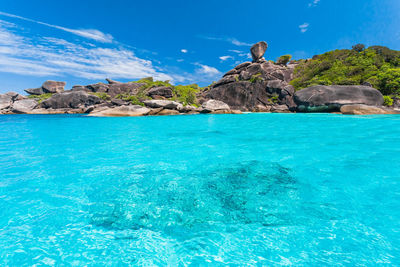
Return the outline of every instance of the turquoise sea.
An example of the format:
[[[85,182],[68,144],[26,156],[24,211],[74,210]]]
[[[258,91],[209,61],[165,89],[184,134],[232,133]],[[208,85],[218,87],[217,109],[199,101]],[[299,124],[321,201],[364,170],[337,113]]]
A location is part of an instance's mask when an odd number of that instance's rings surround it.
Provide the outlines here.
[[[348,116],[329,114],[245,114],[241,115],[199,115],[142,117],[97,118],[80,115],[0,115],[0,266],[262,266],[288,265],[313,266],[341,265],[350,266],[400,266],[400,116]]]

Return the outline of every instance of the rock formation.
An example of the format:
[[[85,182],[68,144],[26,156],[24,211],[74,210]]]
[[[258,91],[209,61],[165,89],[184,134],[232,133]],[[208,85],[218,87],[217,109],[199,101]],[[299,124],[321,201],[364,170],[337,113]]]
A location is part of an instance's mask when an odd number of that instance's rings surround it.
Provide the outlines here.
[[[266,42],[259,42],[251,48],[253,58],[253,62],[249,62],[241,63],[233,69],[224,74],[223,78],[211,86],[209,90],[205,92],[204,99],[213,99],[222,101],[228,104],[232,109],[236,109],[244,111],[270,111],[273,106],[280,106],[281,111],[284,104],[287,111],[291,110],[295,110],[296,106],[293,99],[294,91],[294,87],[288,84],[291,79],[295,64],[288,64],[288,66],[277,65],[262,58],[267,47]]]
[[[39,95],[47,93],[59,93],[64,91],[64,88],[66,84],[65,82],[49,81],[51,80],[44,82],[42,86],[39,88],[27,89],[24,91],[31,95]]]
[[[265,61],[265,59],[263,59],[263,57],[268,47],[267,43],[263,41],[262,41],[253,45],[250,50],[252,56],[253,62],[256,62]]]
[[[339,111],[341,106],[353,104],[360,104],[372,106],[382,106],[383,102],[383,96],[379,91],[369,86],[341,85],[343,86],[338,85],[326,86],[319,85],[306,88],[296,92],[294,97],[298,111],[305,112],[320,112]]]

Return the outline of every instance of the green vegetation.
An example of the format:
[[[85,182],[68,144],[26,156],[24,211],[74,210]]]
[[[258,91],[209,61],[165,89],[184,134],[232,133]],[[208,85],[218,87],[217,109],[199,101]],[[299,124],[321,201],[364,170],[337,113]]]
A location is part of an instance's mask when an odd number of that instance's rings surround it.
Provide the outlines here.
[[[279,98],[278,95],[273,95],[272,97],[267,100],[271,103],[278,103]]]
[[[393,101],[392,97],[388,96],[384,96],[384,103],[382,103],[386,106],[391,106],[393,105]]]
[[[347,49],[330,51],[321,55],[315,55],[312,59],[299,61],[299,65],[295,69],[294,78],[290,83],[298,90],[314,85],[358,85],[367,82],[379,90],[385,95],[400,95],[400,51],[390,50],[389,48],[380,46],[373,46],[366,49],[363,44],[354,45],[352,50]]]
[[[197,101],[196,94],[200,91],[200,87],[196,84],[191,84],[193,85],[181,85],[173,86],[173,92],[175,99],[181,102],[185,105],[197,105]]]
[[[262,81],[263,80],[261,76],[262,75],[261,73],[257,73],[257,74],[250,76],[252,77],[248,80],[252,83],[254,83],[258,81]]]
[[[38,101],[38,103],[40,103],[44,101],[45,100],[49,99],[53,94],[54,93],[44,93],[46,94],[36,95],[29,95],[28,98],[34,99]]]
[[[197,105],[197,99],[196,95],[200,92],[201,88],[197,84],[185,85],[177,85],[175,86],[170,83],[170,81],[155,81],[151,76],[147,78],[141,79],[137,81],[133,81],[133,83],[140,83],[144,84],[140,88],[138,93],[134,96],[130,95],[126,95],[118,96],[122,99],[136,102],[137,103],[142,103],[141,100],[146,99],[151,99],[147,95],[148,90],[154,87],[158,87],[163,86],[171,88],[173,92],[173,96],[172,100],[176,100],[186,105]]]
[[[96,96],[105,101],[107,101],[111,99],[111,98],[107,93],[101,92],[90,92],[88,93]]]
[[[290,55],[282,55],[282,56],[278,58],[276,63],[282,65],[287,65],[287,63],[291,60],[292,56]]]
[[[139,98],[137,95],[123,94],[119,94],[115,96],[115,98],[125,100],[123,101],[128,101],[132,103],[134,105],[139,105],[144,106],[144,104]]]

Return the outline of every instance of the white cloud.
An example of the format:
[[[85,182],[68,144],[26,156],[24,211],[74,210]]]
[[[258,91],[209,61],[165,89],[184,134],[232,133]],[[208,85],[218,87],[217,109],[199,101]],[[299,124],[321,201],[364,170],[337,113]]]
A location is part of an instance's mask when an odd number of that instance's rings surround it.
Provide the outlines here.
[[[6,16],[8,17],[15,18],[34,23],[42,25],[60,30],[67,32],[89,39],[105,43],[112,43],[113,41],[113,36],[109,34],[107,34],[95,29],[72,29],[56,25],[49,24],[44,22],[38,21],[16,15],[3,12],[0,11],[0,15]]]
[[[181,49],[182,54],[183,53],[187,53],[189,51],[186,49]]]
[[[199,67],[196,71],[199,74],[201,74],[214,77],[217,76],[221,75],[221,72],[217,69],[213,67],[206,65],[204,65],[199,63],[195,63],[193,64]]]
[[[0,23],[0,71],[2,72],[36,76],[62,76],[69,75],[82,78],[91,79],[102,79],[106,77],[116,78],[133,79],[151,76],[159,80],[182,80],[183,78],[178,75],[167,75],[163,70],[153,66],[151,61],[138,58],[133,52],[122,47],[106,48],[89,45],[83,43],[77,44],[69,42],[65,40],[51,37],[38,37],[30,38],[19,35],[14,32],[5,23]]]
[[[222,56],[218,58],[222,61],[225,61],[229,59],[234,59],[234,57],[232,56]]]
[[[200,35],[197,37],[208,40],[213,40],[229,42],[230,43],[237,46],[251,46],[252,44],[240,41],[235,38],[229,37],[213,37]]]
[[[307,5],[310,7],[314,7],[318,5],[320,1],[321,0],[314,0]]]
[[[229,50],[227,51],[231,52],[239,54],[244,52],[243,51],[237,50]]]
[[[308,30],[309,24],[310,23],[304,23],[300,25],[299,26],[300,30],[303,34],[304,33]]]

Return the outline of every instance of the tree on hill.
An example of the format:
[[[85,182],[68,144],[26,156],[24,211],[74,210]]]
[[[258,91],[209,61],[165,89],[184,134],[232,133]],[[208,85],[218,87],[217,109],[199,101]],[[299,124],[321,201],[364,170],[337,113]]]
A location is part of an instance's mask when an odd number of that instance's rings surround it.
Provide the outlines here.
[[[361,46],[356,49],[348,50],[350,49],[335,50],[319,55],[314,56],[313,58],[306,61],[300,61],[294,72],[294,78],[290,83],[298,90],[314,85],[359,85],[367,82],[379,90],[385,95],[400,95],[400,51],[392,50],[386,47],[378,46],[373,46],[364,50],[360,53]]]

